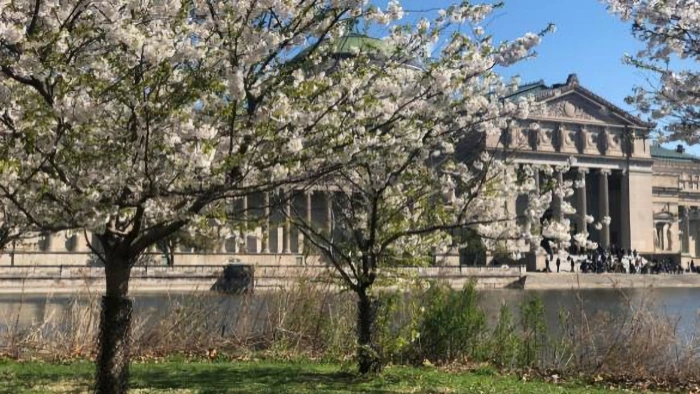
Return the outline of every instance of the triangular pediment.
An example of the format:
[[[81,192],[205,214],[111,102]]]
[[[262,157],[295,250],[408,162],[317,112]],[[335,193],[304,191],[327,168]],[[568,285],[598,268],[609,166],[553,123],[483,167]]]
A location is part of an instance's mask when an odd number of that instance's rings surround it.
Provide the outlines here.
[[[594,123],[603,125],[632,126],[639,126],[619,114],[619,109],[611,106],[607,103],[598,101],[593,98],[574,90],[572,90],[566,93],[554,94],[540,101],[542,108],[533,114],[536,117],[551,119],[564,120],[574,122]]]

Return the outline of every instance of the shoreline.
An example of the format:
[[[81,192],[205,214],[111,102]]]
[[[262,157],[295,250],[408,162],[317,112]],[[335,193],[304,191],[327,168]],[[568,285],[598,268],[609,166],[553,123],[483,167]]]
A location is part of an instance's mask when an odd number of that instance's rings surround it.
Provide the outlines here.
[[[495,283],[493,277],[464,276],[444,278],[455,288],[461,288],[471,280],[477,280],[477,290],[495,290],[504,289],[525,291],[532,290],[569,290],[675,288],[700,288],[700,275],[696,274],[673,275],[669,274],[645,275],[612,274],[528,273],[519,278],[501,278]],[[68,295],[80,293],[89,294],[100,294],[104,292],[104,278],[93,278],[80,280],[45,278],[34,278],[30,279],[1,279],[0,296],[20,296]],[[171,293],[215,293],[212,288],[215,278],[175,278],[151,280],[139,278],[132,278],[129,294],[140,295]],[[256,277],[253,293],[271,292],[297,284],[298,278],[276,279],[273,284],[267,279],[263,279],[260,283]]]
[[[568,272],[554,273],[526,272],[520,267],[503,268],[497,267],[448,267],[405,268],[391,273],[397,280],[402,281],[414,278],[443,281],[455,288],[462,288],[471,281],[476,281],[476,289],[558,290],[659,288],[700,288],[700,274],[658,274],[572,273]],[[104,268],[77,266],[25,266],[21,267],[0,267],[0,295],[43,295],[50,294],[103,293],[104,285]],[[130,281],[130,294],[177,293],[196,293],[215,292],[223,277],[225,266],[180,266],[176,267],[134,267]],[[325,266],[263,266],[255,267],[253,275],[245,286],[251,287],[253,292],[267,292],[291,287],[302,281],[328,281],[334,273]]]
[[[700,274],[685,273],[681,274],[631,274],[603,273],[599,274],[591,273],[526,273],[523,290],[567,290],[590,289],[620,289],[663,288],[700,288]]]

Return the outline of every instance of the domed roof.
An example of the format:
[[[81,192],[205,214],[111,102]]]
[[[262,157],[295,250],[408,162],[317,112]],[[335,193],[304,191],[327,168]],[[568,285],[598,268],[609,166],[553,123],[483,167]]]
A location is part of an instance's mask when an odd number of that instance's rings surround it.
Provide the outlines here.
[[[320,45],[332,45],[326,55],[332,59],[347,59],[357,56],[358,51],[365,54],[374,60],[380,62],[388,59],[394,56],[392,46],[383,40],[360,34],[353,33],[338,38],[332,41],[328,40]],[[309,46],[298,53],[292,60],[292,62],[301,62],[305,61],[308,54],[314,46]],[[416,58],[409,58],[402,62],[404,66],[410,68],[422,68],[420,60]]]
[[[338,55],[354,55],[358,50],[362,52],[380,54],[385,56],[390,54],[390,48],[385,42],[379,39],[364,35],[356,34],[350,34],[340,38],[333,43],[334,47],[331,53]]]
[[[329,51],[330,57],[342,58],[356,56],[358,51],[376,56],[385,57],[390,56],[390,48],[386,43],[379,39],[364,35],[352,33],[341,37],[331,42],[332,47]],[[294,58],[294,60],[302,60],[311,51],[312,45],[300,51]],[[328,45],[328,39],[327,41],[321,45]]]

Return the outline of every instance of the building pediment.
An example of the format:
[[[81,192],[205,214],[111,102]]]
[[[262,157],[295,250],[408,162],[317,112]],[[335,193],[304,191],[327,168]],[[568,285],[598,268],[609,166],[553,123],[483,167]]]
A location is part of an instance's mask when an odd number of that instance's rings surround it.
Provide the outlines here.
[[[632,123],[618,116],[606,105],[591,100],[574,91],[570,91],[569,93],[557,95],[541,102],[541,107],[532,114],[532,118],[539,118],[560,121],[564,121],[580,123],[590,123],[603,125],[626,126],[634,126]]]
[[[511,97],[533,95],[540,106],[531,112],[530,118],[534,120],[548,120],[561,122],[627,127],[644,130],[648,130],[654,127],[654,123],[646,122],[624,110],[587,89],[579,85],[577,77],[572,73],[565,84],[556,84],[552,86],[548,86],[542,81],[526,85]]]
[[[541,152],[551,152],[569,155],[574,154],[620,158],[628,158],[650,159],[647,137],[654,124],[642,120],[618,107],[580,85],[576,76],[571,74],[565,84],[546,85],[543,80],[519,86],[518,90],[504,99],[513,101],[528,97],[533,98],[537,105],[531,109],[527,118],[508,126],[499,137],[493,138],[489,141],[489,146],[501,145],[510,149]]]

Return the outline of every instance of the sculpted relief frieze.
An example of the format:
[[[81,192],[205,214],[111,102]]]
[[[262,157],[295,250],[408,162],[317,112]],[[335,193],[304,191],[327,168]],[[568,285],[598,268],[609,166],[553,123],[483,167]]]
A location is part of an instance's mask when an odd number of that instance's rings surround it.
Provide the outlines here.
[[[519,124],[519,126],[504,132],[501,137],[504,144],[519,149],[528,149],[534,151],[572,153],[599,155],[606,155],[611,154],[616,157],[622,150],[622,139],[618,132],[614,129],[602,126],[581,124],[562,123],[550,121],[532,121]]]
[[[628,135],[630,122],[617,115],[608,103],[602,102],[579,91],[571,91],[564,94],[560,93],[545,97],[527,119],[517,122],[517,126],[503,132],[500,142],[513,148],[536,151],[621,157],[627,154],[634,155],[635,140]]]
[[[568,120],[581,120],[589,123],[612,124],[622,124],[619,120],[613,117],[608,108],[602,105],[597,105],[575,94],[570,94],[547,102],[531,113],[535,117]]]
[[[559,152],[568,152],[572,151],[576,149],[575,143],[576,137],[576,132],[569,126],[562,124],[557,124],[553,126],[553,133],[552,131],[553,138],[552,140],[554,149]]]
[[[570,118],[582,119],[591,120],[596,120],[592,115],[588,113],[582,108],[578,107],[572,103],[568,101],[560,101],[555,103],[551,106],[545,107],[548,115],[555,117]]]

